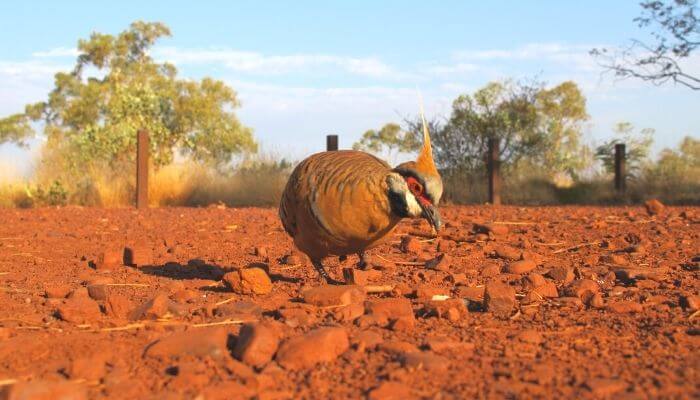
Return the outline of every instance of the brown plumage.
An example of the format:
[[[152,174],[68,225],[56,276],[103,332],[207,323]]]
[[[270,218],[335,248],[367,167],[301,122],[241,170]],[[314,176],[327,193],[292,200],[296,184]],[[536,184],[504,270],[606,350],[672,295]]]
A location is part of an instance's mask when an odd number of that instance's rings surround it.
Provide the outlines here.
[[[362,257],[364,251],[378,245],[388,238],[401,218],[425,216],[437,229],[441,224],[436,208],[442,192],[442,183],[433,162],[427,128],[424,123],[424,146],[416,162],[404,163],[393,169],[387,163],[372,155],[358,151],[337,151],[318,153],[303,160],[295,169],[291,175],[282,196],[279,212],[284,228],[293,239],[296,246],[309,257],[321,276],[327,281],[335,283],[327,274],[322,265],[323,258],[332,255],[341,256],[356,253]]]

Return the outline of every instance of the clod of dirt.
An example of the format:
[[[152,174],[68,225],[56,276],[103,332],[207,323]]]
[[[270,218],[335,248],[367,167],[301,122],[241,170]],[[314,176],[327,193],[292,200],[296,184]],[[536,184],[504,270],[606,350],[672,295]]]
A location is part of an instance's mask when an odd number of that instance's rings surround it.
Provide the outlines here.
[[[507,284],[498,281],[494,281],[487,284],[484,293],[484,305],[486,310],[502,317],[509,316],[516,304],[515,295],[515,290]]]
[[[273,327],[266,323],[253,323],[244,325],[241,329],[233,351],[233,356],[245,363],[256,368],[261,368],[271,361],[279,345],[279,332]]]
[[[268,256],[268,252],[266,247],[255,247],[254,251],[254,255],[259,256],[257,257],[267,258]]]
[[[125,249],[121,247],[112,247],[106,248],[103,252],[99,254],[95,263],[95,269],[99,271],[106,271],[114,269],[125,264],[124,262],[125,254]]]
[[[571,282],[575,279],[575,276],[572,268],[565,266],[554,266],[547,272],[546,276],[552,279],[556,282],[562,284],[567,284]]]
[[[302,264],[303,256],[296,252],[292,252],[292,253],[286,255],[282,257],[281,262],[282,264],[291,265],[298,265]]]
[[[580,279],[573,281],[570,285],[566,287],[565,293],[569,296],[576,297],[583,299],[591,296],[600,291],[600,287],[598,283],[590,279]]]
[[[644,205],[649,215],[658,215],[662,213],[665,209],[665,205],[658,200],[656,199],[652,199],[645,202]]]
[[[154,320],[165,317],[169,314],[176,315],[182,315],[183,311],[178,305],[173,302],[163,293],[159,293],[155,297],[138,307],[129,314],[129,319],[134,320],[142,320],[146,319],[150,320]]]
[[[416,324],[416,320],[414,316],[404,316],[392,319],[389,325],[389,328],[394,331],[407,332],[413,331]]]
[[[521,260],[510,263],[505,267],[505,272],[513,274],[522,274],[527,273],[531,271],[536,268],[536,263],[531,260]]]
[[[292,306],[290,307],[284,307],[277,310],[277,312],[283,320],[285,324],[293,328],[301,326],[309,326],[315,324],[317,320],[316,314],[307,308],[296,306]]]
[[[483,268],[481,274],[484,278],[488,278],[496,276],[500,274],[501,272],[501,268],[498,264],[492,263],[486,263]]]
[[[700,296],[698,295],[691,295],[687,296],[684,296],[681,300],[681,305],[685,308],[691,311],[697,311],[700,307]]]
[[[98,304],[92,299],[85,297],[78,297],[67,300],[57,308],[57,313],[60,318],[65,321],[77,324],[83,324],[88,323],[100,318],[102,315]]]
[[[91,284],[87,286],[87,288],[89,297],[95,300],[102,301],[107,298],[107,286],[103,284]]]
[[[139,267],[153,265],[153,252],[151,248],[147,246],[138,245],[140,246],[136,246],[126,247],[124,251],[124,264],[130,266]]]
[[[374,349],[378,345],[384,341],[384,340],[380,334],[374,331],[366,330],[367,331],[362,331],[357,334],[353,335],[352,342],[355,347],[358,351],[363,351],[366,349]]]
[[[503,245],[499,245],[494,248],[494,252],[497,257],[503,259],[513,261],[519,260],[521,257],[521,251],[509,246]]]
[[[449,296],[450,292],[448,288],[439,287],[426,284],[419,284],[414,290],[414,296],[419,299],[424,300],[429,300],[436,296]]]
[[[151,357],[164,359],[179,356],[187,355],[197,357],[202,357],[209,356],[213,358],[220,358],[227,355],[227,344],[228,334],[224,328],[199,328],[182,332],[178,332],[162,338],[147,346],[144,352],[144,357]]]
[[[439,271],[449,271],[453,261],[451,257],[445,253],[441,253],[436,257],[426,262],[426,268],[433,269]]]
[[[403,236],[401,240],[400,247],[401,251],[405,253],[409,253],[416,254],[421,252],[422,248],[421,244],[415,237],[411,236]]]
[[[605,302],[601,294],[600,293],[596,293],[589,299],[588,304],[591,308],[601,309],[605,307]]]
[[[365,302],[365,309],[368,314],[385,316],[386,318],[393,319],[404,317],[412,317],[414,314],[410,301],[404,298],[385,298],[383,299],[375,299]]]
[[[61,284],[57,285],[53,285],[45,287],[45,296],[48,298],[55,298],[57,299],[64,298],[70,293],[71,289],[70,285],[66,284]]]
[[[181,304],[193,301],[200,296],[198,292],[194,290],[188,289],[183,289],[175,291],[172,295],[172,299],[177,302]]]
[[[534,329],[527,329],[518,333],[515,337],[518,340],[525,343],[534,344],[539,344],[543,342],[544,338],[542,334],[538,331]]]
[[[409,369],[422,369],[431,372],[438,373],[447,371],[450,363],[448,359],[442,356],[437,355],[431,352],[410,352],[402,354],[401,361],[403,366]]]
[[[235,302],[231,302],[220,305],[214,309],[214,315],[218,317],[223,317],[242,320],[255,320],[260,318],[263,312],[263,309],[255,303],[248,301],[239,301]]]
[[[405,383],[387,381],[382,383],[378,386],[370,391],[368,397],[369,400],[405,400],[414,398],[409,387],[407,387]]]
[[[236,270],[225,274],[222,279],[233,292],[240,294],[255,294],[262,295],[269,294],[272,289],[272,283],[268,274],[261,268],[254,267],[250,268],[245,268]]]
[[[644,311],[642,305],[636,302],[625,300],[620,301],[608,304],[607,310],[616,313],[635,313]]]
[[[558,290],[556,286],[553,282],[545,282],[544,284],[535,288],[532,292],[539,296],[543,298],[555,298],[559,297]]]
[[[87,399],[87,389],[82,385],[68,381],[32,380],[34,381],[16,383],[10,386],[0,387],[0,399],[15,400],[82,400]]]
[[[306,303],[321,307],[332,306],[340,306],[363,302],[366,297],[364,290],[358,286],[352,285],[324,285],[311,288],[303,292],[303,298]]]
[[[468,286],[458,286],[456,290],[456,297],[464,298],[470,301],[475,302],[481,303],[483,300],[485,290],[485,286],[472,287]]]
[[[424,311],[423,312],[426,317],[434,316],[440,318],[445,318],[450,321],[455,322],[467,316],[468,314],[468,310],[464,302],[460,299],[450,299],[442,301],[429,301],[425,303]]]
[[[360,317],[364,314],[364,308],[363,304],[359,303],[354,303],[348,305],[337,308],[333,313],[334,318],[339,322],[353,321]]]
[[[347,285],[356,285],[363,286],[367,285],[369,280],[369,276],[368,271],[365,271],[353,268],[343,268],[343,276]]]
[[[349,341],[347,331],[341,327],[327,327],[314,330],[302,336],[293,337],[284,342],[280,347],[277,353],[276,360],[284,368],[290,370],[297,370],[309,368],[321,362],[330,362],[335,360],[338,356],[346,351],[349,347]]]
[[[535,273],[531,273],[522,280],[524,289],[533,289],[541,286],[547,283],[546,279],[542,275]]]

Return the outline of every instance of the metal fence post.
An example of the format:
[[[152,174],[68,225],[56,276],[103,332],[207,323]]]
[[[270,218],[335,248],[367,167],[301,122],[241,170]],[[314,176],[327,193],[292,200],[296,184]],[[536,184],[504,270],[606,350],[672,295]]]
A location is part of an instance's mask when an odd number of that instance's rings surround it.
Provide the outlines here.
[[[626,167],[625,163],[626,159],[626,147],[624,143],[615,144],[615,190],[620,194],[624,194],[626,190]]]
[[[499,138],[490,138],[488,141],[487,168],[488,180],[488,199],[491,204],[500,206],[501,202],[500,187],[501,189],[500,168],[499,145]]]
[[[326,147],[327,151],[337,151],[338,149],[338,135],[327,135],[326,139]]]
[[[148,207],[148,173],[149,151],[149,135],[147,130],[142,129],[137,132],[137,157],[136,180],[136,205],[137,209],[143,209]]]

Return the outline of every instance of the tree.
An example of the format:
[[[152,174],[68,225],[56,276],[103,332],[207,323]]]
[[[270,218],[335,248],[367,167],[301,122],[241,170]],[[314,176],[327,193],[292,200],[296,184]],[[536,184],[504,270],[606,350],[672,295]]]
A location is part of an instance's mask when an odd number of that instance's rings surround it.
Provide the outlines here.
[[[700,76],[693,75],[682,65],[700,45],[700,27],[698,15],[697,0],[646,0],[641,3],[642,11],[641,15],[633,20],[642,28],[651,28],[652,42],[647,42],[635,39],[626,47],[616,51],[610,51],[606,49],[593,49],[590,53],[599,59],[602,66],[623,78],[634,77],[660,85],[671,81],[685,86],[694,90],[700,90]]]
[[[422,144],[417,136],[402,130],[399,124],[393,123],[386,123],[379,131],[373,130],[369,130],[365,132],[360,140],[353,144],[353,149],[378,153],[386,151],[390,160],[399,153],[407,153],[418,150]]]
[[[628,176],[636,178],[646,162],[648,161],[650,149],[653,142],[654,129],[649,128],[645,128],[636,133],[633,125],[628,122],[620,122],[615,125],[614,130],[616,137],[600,145],[596,149],[596,157],[602,164],[605,171],[610,174],[614,173],[615,168],[614,163],[615,158],[614,151],[616,144],[623,143],[626,145],[626,171]]]
[[[170,35],[170,30],[161,23],[133,22],[128,29],[115,36],[93,32],[88,40],[80,40],[78,46],[79,54],[75,68],[69,72],[60,72],[55,75],[55,86],[46,101],[26,106],[25,112],[0,119],[0,141],[10,141],[21,144],[25,139],[37,134],[34,129],[35,123],[41,123],[47,142],[47,150],[64,157],[72,168],[81,171],[90,166],[103,165],[116,169],[131,164],[135,155],[136,131],[143,128],[150,132],[152,160],[157,167],[172,162],[176,151],[191,158],[217,166],[226,165],[236,153],[257,151],[251,129],[241,124],[233,111],[240,105],[235,91],[220,81],[208,78],[197,81],[177,79],[177,70],[172,64],[155,62],[149,55],[149,50],[159,38]]]

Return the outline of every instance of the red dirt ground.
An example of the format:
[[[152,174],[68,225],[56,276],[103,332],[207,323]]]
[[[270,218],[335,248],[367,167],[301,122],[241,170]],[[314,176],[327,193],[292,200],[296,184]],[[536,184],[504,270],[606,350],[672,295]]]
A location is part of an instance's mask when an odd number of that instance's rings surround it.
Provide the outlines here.
[[[68,208],[0,211],[0,399],[77,399],[90,398],[157,399],[416,398],[700,398],[700,297],[700,209],[668,207],[651,216],[644,208],[545,207],[445,207],[442,212],[447,225],[435,240],[423,221],[405,221],[390,242],[372,251],[369,268],[354,273],[357,284],[394,285],[391,292],[367,294],[357,287],[305,292],[320,283],[307,260],[291,254],[292,246],[273,209],[155,209],[139,212],[132,209]],[[356,256],[343,261],[328,260],[329,273],[342,279],[342,267],[355,267]],[[263,294],[270,290],[265,273],[249,274],[238,269],[253,266],[267,270],[272,278],[271,293]],[[137,266],[123,266],[123,248],[133,249],[127,255]]]

